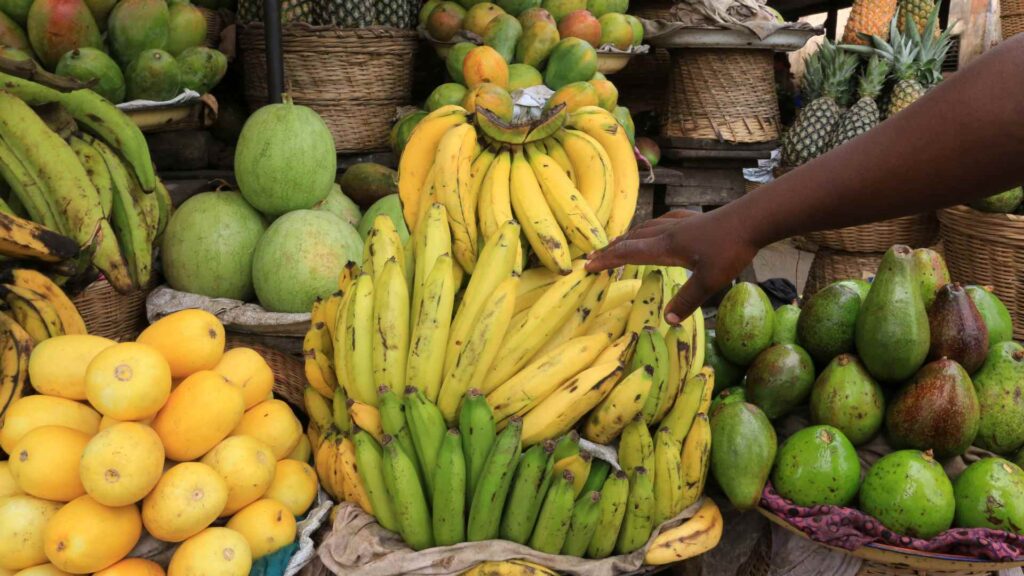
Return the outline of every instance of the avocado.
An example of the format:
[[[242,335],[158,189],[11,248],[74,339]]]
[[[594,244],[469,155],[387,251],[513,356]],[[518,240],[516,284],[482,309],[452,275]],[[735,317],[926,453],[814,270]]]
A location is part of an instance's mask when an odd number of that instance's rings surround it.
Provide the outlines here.
[[[930,359],[948,358],[959,362],[969,374],[976,372],[983,364],[989,349],[988,331],[977,307],[960,284],[945,284],[938,292],[928,312],[931,341],[929,355]]]
[[[705,365],[710,367],[714,370],[715,376],[714,392],[716,393],[727,388],[739,386],[744,376],[744,369],[732,363],[723,356],[718,345],[715,331],[708,329],[706,333],[705,342]]]
[[[982,212],[1007,214],[1015,212],[1024,200],[1024,189],[1017,187],[972,203],[971,207]]]
[[[955,526],[967,528],[986,528],[1024,534],[1024,471],[1015,464],[1001,458],[992,457],[983,459],[973,463],[962,472],[954,484],[954,491],[956,503]]]
[[[720,350],[729,361],[741,366],[748,366],[759,353],[771,344],[774,327],[774,311],[767,296],[761,288],[755,284],[747,282],[741,282],[732,287],[723,299],[718,309],[716,329],[716,340]]]
[[[944,358],[924,365],[909,383],[890,401],[886,415],[887,436],[894,448],[932,449],[938,458],[945,458],[961,454],[969,448],[978,433],[980,410],[977,394],[969,376],[961,365],[950,359]]]
[[[709,414],[713,415],[719,407],[736,402],[746,402],[746,396],[745,389],[741,386],[737,386],[723,389],[713,400],[709,410]]]
[[[927,316],[918,285],[914,282],[912,272],[912,250],[906,246],[897,245],[889,249],[883,257],[871,289],[857,318],[855,332],[855,342],[858,353],[865,366],[875,379],[883,383],[898,383],[907,380],[922,366],[927,356],[930,344],[930,335]]]
[[[797,344],[797,324],[801,312],[800,308],[793,304],[787,304],[775,309],[774,327],[773,331],[772,344]]]
[[[874,438],[882,427],[885,411],[885,401],[882,388],[871,376],[863,366],[857,357],[849,354],[842,354],[834,359],[818,377],[812,388],[810,399],[810,410],[811,422],[818,424],[827,424],[838,428],[856,446],[864,444]]]
[[[744,402],[734,402],[723,406],[710,418],[713,441],[711,447],[711,468],[714,478],[734,506],[741,511],[753,508],[759,501],[776,455],[777,439],[775,431],[765,414],[755,405]]]
[[[981,415],[978,434],[975,442],[977,446],[1000,454],[1009,455],[1024,447],[1024,428],[1021,424],[1024,420],[1024,347],[1015,342],[1001,342],[992,347],[986,360],[982,367],[974,376],[974,383],[977,391]]]
[[[930,307],[935,298],[937,291],[951,281],[945,261],[939,253],[929,248],[920,248],[913,250],[912,257],[913,262],[912,271],[926,309]]]
[[[862,302],[866,299],[871,287],[870,283],[861,279],[848,279],[834,282],[829,285],[842,285],[854,289],[860,295]]]
[[[810,356],[799,346],[788,344],[778,344],[770,347],[759,354],[747,371],[745,388],[747,400],[760,407],[771,420],[784,416],[806,401],[815,380],[814,363]]]
[[[858,315],[862,306],[862,300],[859,293],[851,286],[844,284],[832,284],[813,295],[805,305],[800,315],[797,327],[797,339],[819,366],[825,366],[836,356],[853,350],[855,330]]]
[[[831,426],[819,425],[801,429],[784,441],[779,449],[772,475],[772,483],[778,493],[798,505],[807,507],[825,504],[845,506],[855,498],[859,488],[861,468],[858,456],[854,447],[841,431]]]
[[[974,302],[986,326],[990,345],[991,346],[1001,342],[1013,340],[1013,329],[1012,320],[1008,310],[1005,305],[994,292],[991,286],[980,286],[970,285],[964,288]]]
[[[859,502],[861,510],[877,519],[886,527],[899,534],[916,538],[929,539],[948,529],[953,524],[955,501],[952,484],[939,463],[935,461],[931,453],[914,450],[900,450],[882,457],[869,469],[861,486]]]

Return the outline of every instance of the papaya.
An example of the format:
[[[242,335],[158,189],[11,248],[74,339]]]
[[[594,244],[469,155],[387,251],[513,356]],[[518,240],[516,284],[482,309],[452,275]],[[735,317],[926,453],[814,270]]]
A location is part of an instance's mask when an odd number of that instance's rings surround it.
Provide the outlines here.
[[[815,378],[814,363],[810,356],[799,346],[791,344],[773,345],[761,352],[747,369],[745,389],[747,401],[759,406],[769,419],[776,419],[786,415],[806,400],[811,391]]]
[[[590,80],[597,70],[597,53],[593,46],[578,38],[567,38],[559,41],[551,51],[545,71],[545,84],[554,91],[573,82]]]
[[[145,497],[141,508],[143,524],[148,532],[155,537],[166,542],[181,542],[200,532],[217,519],[226,504],[228,496],[228,487],[221,474],[206,464],[198,462],[183,462],[168,469],[151,492]]]
[[[565,16],[574,11],[583,10],[587,9],[587,0],[543,0],[542,7],[549,12],[556,22],[560,22]]]
[[[887,528],[901,535],[925,539],[932,538],[950,527],[954,518],[955,501],[953,487],[943,468],[934,458],[931,453],[914,450],[900,450],[883,456],[869,470],[862,483],[859,500],[862,511],[876,518]]]
[[[170,100],[179,94],[182,86],[180,68],[177,62],[171,54],[163,50],[156,49],[142,51],[137,58],[126,68],[126,78],[127,96],[129,100],[147,100],[159,102]]]
[[[459,42],[450,48],[445,60],[446,69],[453,82],[464,85],[465,81],[463,75],[463,63],[466,56],[476,45],[470,42]]]
[[[94,576],[166,576],[162,567],[154,561],[135,557],[122,560],[105,569],[95,573]]]
[[[286,458],[299,442],[302,435],[302,426],[288,405],[281,400],[269,399],[248,410],[231,433],[232,436],[248,436],[260,441],[270,448],[275,458],[279,460]]]
[[[560,40],[559,34],[555,23],[544,20],[539,20],[524,26],[524,31],[516,47],[515,62],[529,65],[539,70],[543,69],[551,53]]]
[[[91,12],[82,0],[38,0],[33,3],[28,15],[27,26],[28,37],[33,50],[43,65],[49,70],[53,71],[62,55],[71,50],[83,47],[102,48],[102,39],[99,29]]]
[[[127,556],[137,543],[141,535],[142,524],[138,508],[134,506],[112,507],[103,506],[88,495],[84,495],[67,504],[52,517],[44,532],[44,546],[48,559],[59,569],[76,574],[96,572],[105,568]]]
[[[171,371],[168,363],[157,348],[134,342],[124,342],[102,350],[90,363],[85,376],[86,394],[90,403],[104,415],[122,421],[140,420],[152,417],[162,408],[171,391]]]
[[[571,113],[585,106],[596,106],[598,103],[598,95],[596,90],[589,82],[572,82],[555,91],[544,107],[549,110],[560,104],[565,104],[567,112]]]
[[[724,357],[733,363],[742,366],[748,366],[757,355],[771,344],[774,326],[774,311],[767,296],[761,288],[755,284],[747,282],[741,282],[732,287],[723,299],[719,307],[716,331],[716,342]]]
[[[801,309],[793,304],[788,304],[780,307],[775,310],[775,315],[772,340],[772,344],[797,344],[797,331],[798,321],[801,314]]]
[[[1005,305],[994,292],[992,286],[976,286],[972,285],[965,288],[968,294],[974,302],[985,324],[989,339],[990,346],[1003,342],[1013,340],[1013,325],[1009,312]]]
[[[514,106],[512,98],[508,91],[494,84],[488,83],[483,83],[468,91],[461,106],[471,113],[476,111],[478,107],[487,109],[503,120],[510,122],[513,116]]]
[[[168,11],[168,36],[164,49],[174,56],[178,56],[184,50],[202,45],[206,37],[207,27],[206,20],[202,12],[187,0],[171,0]]]
[[[509,84],[508,91],[513,91],[543,84],[543,75],[535,68],[527,64],[519,63],[514,63],[509,66]]]
[[[979,401],[973,383],[963,367],[951,359],[943,358],[924,365],[913,378],[889,403],[886,415],[887,435],[891,444],[896,448],[931,449],[937,457],[942,459],[962,454],[971,446],[978,432],[980,413]]]
[[[67,52],[61,57],[56,66],[55,73],[59,75],[74,78],[83,82],[97,82],[90,88],[112,103],[119,103],[124,99],[126,88],[124,75],[116,62],[100,49],[89,47],[82,47]]]
[[[506,63],[511,64],[514,58],[517,44],[523,33],[522,26],[514,16],[507,14],[501,14],[491,20],[487,25],[482,36],[485,44],[495,49],[505,59]]]
[[[740,510],[752,509],[759,500],[775,459],[777,447],[777,436],[769,420],[757,406],[744,402],[735,402],[720,406],[710,419],[713,441],[710,457],[712,474],[733,505]]]
[[[169,34],[169,10],[164,0],[121,0],[111,12],[108,21],[108,38],[114,56],[122,66],[129,66],[144,50],[162,49],[166,46]]]
[[[260,353],[254,349],[243,347],[239,347],[226,351],[219,362],[213,369],[242,390],[246,410],[263,401],[272,393],[274,384],[274,374],[272,369]]]
[[[0,12],[0,45],[24,51],[31,49],[28,38],[24,31],[18,23],[5,13]]]
[[[206,529],[185,541],[175,552],[168,567],[168,576],[189,576],[201,574],[208,574],[220,576],[247,576],[252,568],[252,549],[243,535],[229,528],[212,527]]]
[[[926,309],[930,308],[939,289],[950,282],[950,276],[945,261],[939,253],[928,248],[920,248],[914,250],[912,254],[913,266],[912,265],[913,274],[917,283]]]
[[[588,81],[597,91],[597,96],[598,100],[597,105],[612,113],[618,105],[619,94],[617,89],[614,84],[606,79],[592,79]]]
[[[859,488],[861,468],[855,448],[840,430],[825,424],[801,429],[784,441],[780,447],[772,475],[773,486],[780,495],[798,505],[808,507],[822,505],[847,506],[856,496]]]
[[[272,482],[263,497],[279,501],[285,505],[294,516],[302,516],[309,508],[317,495],[318,481],[315,471],[306,462],[292,459],[278,461]]]
[[[818,377],[812,388],[809,402],[811,422],[817,424],[825,424],[838,428],[856,446],[864,444],[874,438],[882,427],[885,414],[885,400],[882,388],[871,376],[855,356],[848,354],[841,354],[832,360]]]
[[[497,5],[507,13],[517,18],[524,11],[541,6],[541,0],[496,0]]]
[[[296,539],[296,519],[282,503],[272,499],[265,498],[252,503],[241,510],[228,521],[227,528],[234,530],[243,535],[249,543],[253,558],[260,558],[271,554],[291,544]]]
[[[982,367],[972,378],[977,391],[981,414],[979,429],[975,442],[977,446],[1001,454],[1010,455],[1024,447],[1024,429],[1020,424],[1024,419],[1024,346],[1011,341],[997,343],[992,347],[986,360]]]
[[[33,3],[33,0],[0,0],[0,12],[6,15],[23,27],[27,25],[28,14]]]
[[[465,17],[462,23],[463,29],[480,37],[484,37],[487,27],[492,20],[505,13],[500,7],[495,4],[488,2],[478,2],[467,9]]]
[[[432,39],[442,42],[448,42],[462,29],[466,14],[466,10],[456,2],[444,1],[437,3],[426,18],[425,28]]]
[[[226,56],[217,50],[203,46],[198,46],[183,50],[176,58],[179,68],[182,88],[190,89],[202,94],[208,93],[220,82],[227,70],[228,65]]]
[[[955,481],[954,486],[956,509],[954,522],[956,526],[967,528],[986,528],[1024,534],[1024,472],[1017,465],[1000,458],[984,458],[968,466]]]
[[[489,82],[507,90],[509,77],[508,64],[502,56],[494,48],[484,45],[470,50],[463,62],[463,73],[466,86],[471,89],[482,83]]]
[[[808,352],[819,366],[824,366],[841,353],[853,352],[856,323],[862,304],[860,296],[854,289],[842,284],[832,284],[814,294],[806,303],[797,322],[797,340]]]

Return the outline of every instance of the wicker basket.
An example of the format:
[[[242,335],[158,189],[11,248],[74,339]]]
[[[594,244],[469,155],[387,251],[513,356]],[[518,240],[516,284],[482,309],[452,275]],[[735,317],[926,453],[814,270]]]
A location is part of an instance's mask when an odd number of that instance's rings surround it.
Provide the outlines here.
[[[1002,36],[1004,40],[1024,31],[1024,0],[1001,0],[1000,9]]]
[[[874,275],[880,263],[884,253],[876,253],[872,254],[843,252],[826,249],[820,249],[816,254],[810,268],[803,295],[805,299],[832,283],[840,280],[853,279],[863,279]]]
[[[901,244],[916,248],[931,246],[935,242],[938,235],[938,221],[933,213],[922,214],[898,218],[875,223],[839,229],[815,232],[806,234],[806,238],[822,247],[846,252],[867,253],[883,252],[893,245]]]
[[[90,284],[79,294],[72,299],[84,321],[89,334],[105,337],[119,342],[133,340],[148,324],[146,319],[145,304],[149,290],[141,290],[128,294],[120,294],[105,280],[101,279]]]
[[[201,7],[197,7],[203,15],[206,21],[207,29],[204,45],[209,48],[218,48],[220,44],[220,34],[224,27],[224,18],[216,11]]]
[[[321,115],[333,134],[338,153],[363,152],[388,149],[388,136],[397,108],[410,103],[414,55],[419,47],[416,31],[391,28],[350,29],[294,23],[285,26],[282,32],[282,42],[286,89],[294,103],[309,106]],[[254,23],[244,27],[239,36],[245,80],[245,96],[251,108],[255,109],[266,103],[267,91],[263,25]]]
[[[1015,215],[983,213],[964,206],[942,210],[939,215],[947,263],[953,280],[993,286],[996,293],[1006,305],[1013,318],[1015,339],[1024,339],[1024,216]]]
[[[775,88],[773,52],[769,50],[725,49],[703,49],[689,48],[672,51],[671,74],[667,95],[668,110],[662,119],[662,134],[666,136],[716,140],[737,143],[758,143],[778,140],[780,133],[780,115]]]
[[[303,360],[299,357],[262,344],[244,336],[228,333],[226,340],[226,349],[245,347],[251,348],[260,353],[270,366],[275,376],[274,389],[275,395],[283,399],[297,409],[304,412],[303,392],[306,385]]]

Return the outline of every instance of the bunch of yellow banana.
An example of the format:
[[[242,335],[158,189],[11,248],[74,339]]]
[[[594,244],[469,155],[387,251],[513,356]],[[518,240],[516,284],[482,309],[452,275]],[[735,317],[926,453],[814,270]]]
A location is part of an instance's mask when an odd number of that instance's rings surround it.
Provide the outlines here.
[[[359,474],[356,459],[356,449],[352,434],[352,422],[348,414],[347,399],[339,388],[330,402],[311,387],[307,387],[304,393],[304,402],[309,421],[307,432],[309,436],[316,471],[324,490],[338,501],[347,501],[355,503],[368,513],[375,513],[370,498]]]
[[[712,499],[706,497],[695,515],[678,526],[667,530],[658,535],[647,550],[645,557],[645,565],[662,565],[674,563],[695,557],[714,548],[719,543],[724,525],[724,521],[719,508]]]
[[[460,106],[450,105],[435,110],[417,124],[401,157],[399,167],[399,192],[407,225],[412,231],[421,226],[430,207],[437,202],[445,207],[452,239],[452,255],[459,266],[471,274],[480,263],[478,247],[500,233],[501,227],[513,218],[519,222],[533,254],[544,267],[561,274],[571,273],[573,257],[606,246],[609,240],[626,232],[634,216],[640,177],[633,149],[625,132],[610,113],[596,106],[581,108],[570,115],[561,107],[529,131],[496,129],[485,112],[470,114]]]
[[[171,210],[171,198],[155,176],[145,140],[137,126],[123,113],[90,89],[63,93],[31,81],[0,73],[5,92],[0,93],[0,177],[11,191],[9,201],[0,207],[0,211],[30,220],[73,241],[79,255],[100,270],[115,289],[124,292],[148,285],[152,279],[153,245],[167,223]],[[66,243],[23,224],[0,232],[0,253],[31,256],[48,262],[72,258],[76,253]],[[74,120],[74,130],[65,136],[53,131],[31,106],[60,104]]]
[[[462,573],[462,576],[557,576],[558,573],[543,566],[522,560],[515,559],[504,561],[491,561],[483,562]]]

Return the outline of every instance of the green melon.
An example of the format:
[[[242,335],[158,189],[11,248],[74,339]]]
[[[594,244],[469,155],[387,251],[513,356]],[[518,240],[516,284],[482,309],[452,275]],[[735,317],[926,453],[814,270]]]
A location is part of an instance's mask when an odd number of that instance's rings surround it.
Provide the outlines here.
[[[338,217],[352,226],[358,226],[361,219],[361,211],[358,205],[342,192],[340,185],[335,184],[325,199],[316,205],[314,209],[328,212]]]

